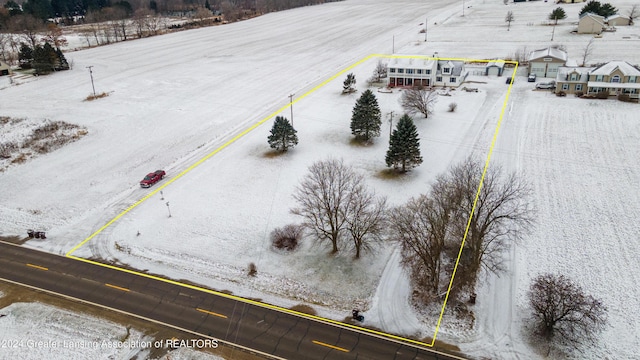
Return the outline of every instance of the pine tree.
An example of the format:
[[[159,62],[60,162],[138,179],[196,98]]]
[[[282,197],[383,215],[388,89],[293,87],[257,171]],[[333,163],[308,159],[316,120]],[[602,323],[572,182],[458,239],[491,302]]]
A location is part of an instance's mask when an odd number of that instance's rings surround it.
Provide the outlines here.
[[[350,93],[355,91],[354,87],[356,83],[355,75],[353,73],[349,73],[343,83],[343,94],[346,93]]]
[[[363,141],[369,141],[373,137],[380,136],[381,120],[381,112],[376,98],[374,94],[371,90],[366,90],[357,101],[352,112],[351,125],[352,134],[356,136],[356,139]]]
[[[392,166],[396,169],[400,169],[400,171],[405,172],[417,166],[422,163],[422,158],[420,154],[420,150],[418,134],[412,118],[405,113],[400,119],[396,128],[391,135],[389,149],[387,152],[385,160],[388,167]]]
[[[549,14],[549,19],[551,20],[555,20],[555,25],[557,25],[558,20],[562,20],[566,18],[566,14],[563,8],[561,7],[557,7],[559,8],[554,9],[550,15]]]
[[[298,144],[298,138],[296,134],[297,132],[285,117],[277,116],[275,120],[274,124],[271,130],[271,134],[268,138],[268,142],[271,148],[276,149],[280,151],[286,151],[290,148]]]

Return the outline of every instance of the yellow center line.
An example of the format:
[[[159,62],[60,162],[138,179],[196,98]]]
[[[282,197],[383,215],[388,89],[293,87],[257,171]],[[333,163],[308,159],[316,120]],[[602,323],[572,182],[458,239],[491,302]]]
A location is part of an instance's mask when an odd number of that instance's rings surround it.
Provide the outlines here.
[[[349,350],[339,347],[321,342],[319,341],[313,340],[312,342],[315,344],[327,347],[344,352],[350,352]]]
[[[107,283],[105,283],[105,286],[109,287],[123,291],[129,292],[130,290],[126,288],[121,287]]]
[[[38,269],[46,271],[48,270],[48,268],[32,264],[28,263],[25,265],[27,266]]]
[[[198,308],[196,308],[197,311],[208,314],[212,315],[226,319],[228,318],[227,316],[213,312]]]

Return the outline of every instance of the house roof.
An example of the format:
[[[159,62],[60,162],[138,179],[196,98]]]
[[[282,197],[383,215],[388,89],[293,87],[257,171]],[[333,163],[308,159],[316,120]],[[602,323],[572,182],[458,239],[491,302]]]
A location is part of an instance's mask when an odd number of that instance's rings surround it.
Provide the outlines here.
[[[556,82],[580,82],[584,83],[588,81],[589,72],[594,69],[591,67],[569,67],[565,66],[563,67],[559,67],[556,79]],[[578,80],[569,80],[568,75],[575,72],[579,74]]]
[[[486,67],[494,67],[504,68],[505,64],[505,61],[503,60],[494,60],[496,61],[491,61],[487,63]]]
[[[579,14],[579,19],[583,19],[583,18],[587,17],[591,18],[595,20],[599,20],[600,22],[604,22],[604,17],[591,12],[587,12],[580,15]]]
[[[439,68],[444,67],[442,66],[448,67],[452,69],[450,74],[447,75],[460,76],[462,73],[464,63],[461,61],[441,60],[439,61],[438,62]]]
[[[436,64],[436,59],[418,58],[394,58],[388,62],[388,67],[397,67],[418,69],[433,68]]]
[[[630,18],[628,17],[617,14],[615,14],[613,15],[608,17],[607,20],[615,19],[620,18],[626,19],[627,20]]]
[[[567,53],[561,49],[555,48],[548,48],[537,50],[532,51],[529,57],[529,61],[533,61],[541,58],[550,57],[565,61],[567,60]]]
[[[603,82],[599,82],[591,81],[587,83],[588,87],[612,88],[627,89],[640,89],[640,83],[621,83]]]
[[[598,67],[591,71],[591,75],[609,75],[618,68],[625,76],[640,76],[640,70],[634,67],[630,64],[625,61],[611,61]]]

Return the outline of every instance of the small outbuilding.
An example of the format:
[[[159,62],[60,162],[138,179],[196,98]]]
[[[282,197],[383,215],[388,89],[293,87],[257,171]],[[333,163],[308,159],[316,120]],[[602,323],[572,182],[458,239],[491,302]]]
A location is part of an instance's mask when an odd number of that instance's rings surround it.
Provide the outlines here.
[[[4,76],[12,74],[11,73],[11,69],[9,65],[1,61],[0,62],[0,76]]]
[[[490,61],[485,67],[485,75],[487,76],[491,75],[496,76],[502,76],[504,69],[505,65],[505,61],[503,60],[497,60],[493,61]]]
[[[577,33],[582,34],[600,34],[607,28],[604,17],[588,12],[582,14],[579,19]]]
[[[631,21],[629,17],[627,17],[616,14],[611,16],[607,18],[607,24],[610,26],[627,26],[631,25]]]

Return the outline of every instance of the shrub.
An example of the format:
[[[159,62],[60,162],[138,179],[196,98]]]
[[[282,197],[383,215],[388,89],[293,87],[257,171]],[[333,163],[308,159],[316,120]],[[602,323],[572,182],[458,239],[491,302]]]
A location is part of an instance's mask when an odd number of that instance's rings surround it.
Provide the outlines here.
[[[608,99],[609,95],[609,93],[608,91],[604,91],[596,94],[595,97],[598,99]]]
[[[293,224],[289,224],[281,228],[277,228],[272,231],[271,236],[272,246],[278,249],[283,249],[289,251],[295,250],[298,245],[303,233],[303,227],[299,225]]]
[[[619,94],[618,96],[618,100],[625,102],[635,102],[637,101],[633,99],[627,94]]]
[[[449,112],[455,112],[455,111],[457,107],[457,103],[453,102],[449,104],[448,109]]]
[[[576,91],[575,94],[575,96],[580,98],[584,96],[584,93],[581,91]]]
[[[251,276],[255,276],[257,273],[257,268],[256,266],[253,262],[249,264],[248,271],[248,275]]]

